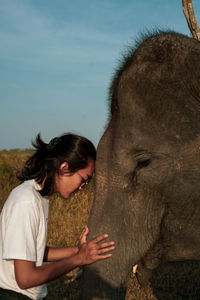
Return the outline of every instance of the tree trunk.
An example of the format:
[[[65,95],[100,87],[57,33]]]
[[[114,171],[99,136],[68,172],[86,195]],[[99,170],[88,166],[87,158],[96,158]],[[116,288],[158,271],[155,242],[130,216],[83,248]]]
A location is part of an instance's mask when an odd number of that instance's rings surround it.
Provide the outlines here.
[[[192,3],[192,0],[182,0],[182,5],[184,14],[186,18],[188,25],[188,26],[193,37],[194,38],[198,40],[200,40],[200,29],[198,25],[196,20]]]

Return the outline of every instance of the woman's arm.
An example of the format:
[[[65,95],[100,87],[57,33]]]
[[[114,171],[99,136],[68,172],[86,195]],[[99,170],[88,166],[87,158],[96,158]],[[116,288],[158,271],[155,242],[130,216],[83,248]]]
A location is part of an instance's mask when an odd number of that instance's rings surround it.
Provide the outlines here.
[[[26,289],[54,280],[63,275],[69,272],[75,268],[83,265],[90,264],[98,260],[109,258],[113,254],[105,254],[113,250],[114,250],[114,242],[108,242],[98,243],[108,237],[108,235],[102,235],[87,243],[83,242],[85,237],[83,237],[79,246],[79,251],[74,255],[54,263],[48,264],[38,267],[36,267],[34,262],[23,260],[19,260],[15,259],[14,261],[15,277],[18,284],[21,289]]]
[[[62,260],[62,259],[67,258],[76,254],[77,252],[78,254],[78,246],[70,247],[57,248],[49,247],[47,246],[45,250],[44,258],[44,262],[50,262]]]
[[[78,246],[70,247],[56,248],[50,247],[46,247],[43,261],[45,262],[49,262],[58,261],[62,259],[67,258],[78,253],[80,244],[86,243],[86,240],[89,230],[86,224],[85,227],[83,229],[79,238],[79,242]]]

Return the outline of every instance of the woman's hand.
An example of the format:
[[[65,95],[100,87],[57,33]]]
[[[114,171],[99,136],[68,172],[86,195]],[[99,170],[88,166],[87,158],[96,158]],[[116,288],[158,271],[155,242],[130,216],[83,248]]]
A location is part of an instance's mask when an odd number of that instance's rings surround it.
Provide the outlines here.
[[[80,260],[80,264],[83,265],[90,264],[96,261],[101,260],[108,258],[112,256],[112,253],[106,253],[112,251],[115,249],[113,241],[100,243],[102,241],[107,238],[108,238],[108,234],[104,234],[97,237],[91,241],[87,243],[87,237],[89,230],[87,226],[86,224],[80,236],[79,241],[79,246],[78,244],[79,251],[77,255],[79,256]]]
[[[40,285],[47,282],[54,280],[76,268],[82,265],[90,264],[98,260],[109,258],[112,254],[107,252],[114,251],[114,242],[101,242],[105,239],[108,238],[108,234],[101,235],[89,242],[87,242],[87,236],[89,231],[87,226],[85,226],[84,230],[83,230],[79,239],[79,244],[75,250],[67,252],[65,248],[61,248],[61,250],[57,252],[53,251],[50,256],[52,260],[60,258],[61,260],[53,263],[47,264],[40,266],[36,266],[35,262],[31,261],[21,260],[14,259],[14,265],[15,275],[16,281],[21,289],[25,289]],[[66,253],[68,253],[68,257],[66,257]]]

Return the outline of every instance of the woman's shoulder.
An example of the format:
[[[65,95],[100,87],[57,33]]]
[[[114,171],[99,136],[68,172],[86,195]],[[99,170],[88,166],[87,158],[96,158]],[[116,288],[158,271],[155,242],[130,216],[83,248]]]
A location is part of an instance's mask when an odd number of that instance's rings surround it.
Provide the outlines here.
[[[35,181],[36,180],[27,180],[22,183],[14,188],[11,192],[7,200],[13,202],[18,202],[16,203],[25,202],[34,202],[38,195],[37,184]]]

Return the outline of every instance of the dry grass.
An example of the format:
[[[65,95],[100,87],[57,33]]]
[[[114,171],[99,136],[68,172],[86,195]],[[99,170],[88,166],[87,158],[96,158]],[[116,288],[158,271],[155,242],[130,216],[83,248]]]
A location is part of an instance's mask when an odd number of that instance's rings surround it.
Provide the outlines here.
[[[30,152],[26,151],[0,151],[0,210],[2,207],[4,202],[7,198],[10,191],[20,182],[16,179],[16,175],[18,171],[21,167],[27,158],[30,154]]]
[[[192,262],[183,263],[168,264],[157,269],[151,281],[151,286],[146,289],[141,288],[133,274],[129,277],[128,291],[126,296],[126,300],[188,300],[200,300],[200,264]],[[57,195],[50,197],[50,208],[48,234],[48,245],[56,247],[63,246],[70,246],[76,244],[80,233],[83,227],[87,222],[91,205],[93,200],[94,194],[93,190],[94,184],[92,181],[83,192],[73,195],[70,199],[64,200]],[[19,183],[16,177],[16,173],[22,166],[24,162],[30,154],[30,152],[24,151],[0,151],[0,210],[10,191]],[[46,300],[78,300],[80,295],[80,288],[79,279],[73,280],[71,276],[75,274],[78,270],[77,268],[75,271],[55,281],[48,284],[49,293]]]

